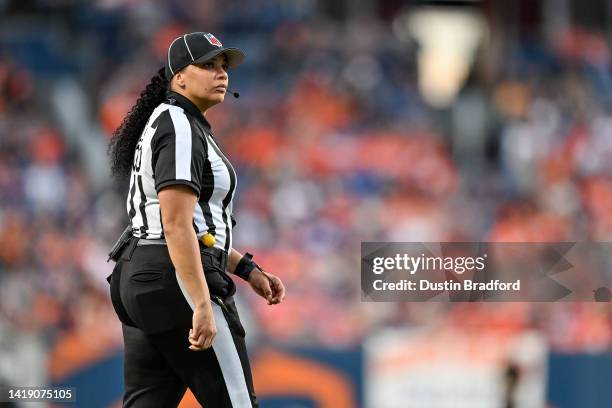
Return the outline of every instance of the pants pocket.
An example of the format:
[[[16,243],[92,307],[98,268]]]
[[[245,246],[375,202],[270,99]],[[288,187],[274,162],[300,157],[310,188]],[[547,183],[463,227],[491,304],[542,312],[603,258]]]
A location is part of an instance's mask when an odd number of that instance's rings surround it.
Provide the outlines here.
[[[177,320],[175,317],[176,312],[172,306],[174,295],[168,286],[167,281],[163,276],[169,272],[162,270],[163,265],[158,268],[152,265],[147,265],[131,272],[126,278],[128,278],[126,283],[127,295],[124,300],[129,303],[128,308],[133,315],[138,327],[148,334],[153,334],[168,330],[173,329]]]
[[[150,287],[135,289],[134,297],[134,301],[139,317],[141,329],[148,334],[153,334],[169,330],[175,327],[171,311],[167,304],[168,298],[167,290],[163,287],[152,285]]]
[[[179,286],[176,276],[176,272],[166,246],[156,245],[135,247],[130,261],[121,261],[123,268],[121,283],[121,300],[136,326],[148,334],[155,334],[169,330],[186,328],[191,327],[193,313]]]
[[[138,282],[149,282],[161,279],[163,278],[162,272],[158,270],[142,270],[144,271],[139,271],[134,273],[131,278],[131,280]]]

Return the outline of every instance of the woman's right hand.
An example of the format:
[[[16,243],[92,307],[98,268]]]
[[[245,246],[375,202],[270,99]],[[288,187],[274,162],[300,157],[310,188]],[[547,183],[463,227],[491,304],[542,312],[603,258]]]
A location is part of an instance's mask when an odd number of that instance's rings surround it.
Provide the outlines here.
[[[184,185],[170,185],[165,187],[158,193],[164,233],[171,259],[177,273],[177,280],[180,279],[195,306],[192,319],[192,326],[188,338],[190,343],[189,350],[200,351],[211,347],[217,331],[214,319],[211,300],[203,269],[198,241],[193,224],[193,213],[197,200],[197,193],[191,188]]]
[[[193,326],[189,333],[189,340],[191,344],[188,348],[194,351],[201,351],[211,347],[214,339],[217,333],[217,330],[212,308],[212,304],[210,301],[201,306],[196,306],[193,315],[192,326]]]

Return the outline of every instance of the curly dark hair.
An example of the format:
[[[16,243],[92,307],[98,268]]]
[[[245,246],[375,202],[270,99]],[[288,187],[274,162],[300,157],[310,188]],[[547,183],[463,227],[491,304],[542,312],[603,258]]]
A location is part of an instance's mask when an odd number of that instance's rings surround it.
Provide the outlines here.
[[[169,87],[169,83],[164,74],[164,68],[161,68],[152,78],[148,85],[141,93],[137,101],[130,111],[123,120],[120,126],[114,131],[108,147],[108,154],[110,158],[112,175],[118,178],[125,176],[129,176],[132,167],[135,148],[149,117],[156,107],[166,99],[166,92]]]

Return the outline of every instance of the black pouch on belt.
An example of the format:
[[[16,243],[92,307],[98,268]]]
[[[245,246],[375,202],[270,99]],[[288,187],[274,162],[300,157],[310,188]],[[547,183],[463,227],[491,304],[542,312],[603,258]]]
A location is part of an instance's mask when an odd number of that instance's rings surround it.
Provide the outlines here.
[[[131,225],[128,225],[114,244],[111,249],[108,257],[107,262],[111,260],[117,262],[123,250],[129,242],[132,237],[132,229]]]
[[[209,248],[205,249],[201,249],[201,259],[207,283],[211,296],[217,296],[223,299],[233,296],[236,290],[235,284],[231,278],[226,274],[227,262],[227,256],[219,250],[215,248]]]

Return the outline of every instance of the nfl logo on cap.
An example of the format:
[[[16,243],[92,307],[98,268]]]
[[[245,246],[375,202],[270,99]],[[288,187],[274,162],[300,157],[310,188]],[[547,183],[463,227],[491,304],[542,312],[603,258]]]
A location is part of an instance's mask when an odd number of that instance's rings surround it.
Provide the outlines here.
[[[222,46],[222,44],[214,35],[209,33],[205,33],[204,35],[211,44],[215,46],[220,47]]]

